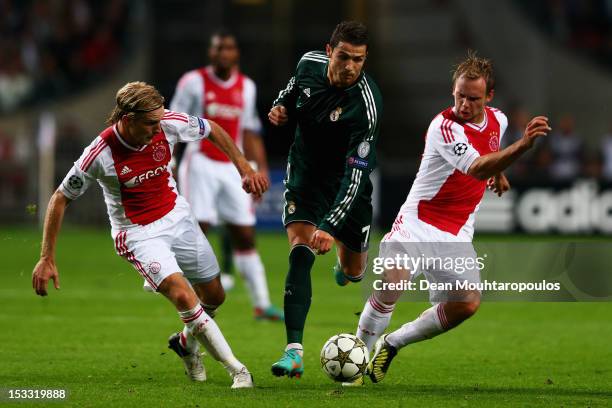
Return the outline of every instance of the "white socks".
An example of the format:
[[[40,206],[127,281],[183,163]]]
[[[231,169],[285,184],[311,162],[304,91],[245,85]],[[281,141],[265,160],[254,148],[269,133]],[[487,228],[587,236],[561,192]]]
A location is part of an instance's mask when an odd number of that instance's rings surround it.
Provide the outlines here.
[[[206,313],[199,303],[193,309],[186,311],[179,311],[179,314],[190,334],[203,344],[206,349],[214,359],[220,362],[232,376],[245,367],[234,356],[228,344],[215,321]],[[187,340],[191,336],[186,336]]]
[[[182,332],[180,334],[180,342],[183,348],[185,348],[188,353],[193,354],[199,352],[199,344],[196,338],[192,336],[189,329],[187,325],[185,325]]]
[[[271,305],[264,267],[257,250],[250,250],[248,251],[235,251],[233,257],[234,263],[237,269],[245,281],[254,307],[260,308],[264,310]]]
[[[290,349],[295,349],[296,351],[300,356],[301,357],[303,357],[303,347],[301,343],[290,343],[286,345],[285,351],[286,351]]]
[[[415,320],[403,325],[402,327],[388,335],[386,338],[387,343],[396,348],[399,349],[409,344],[432,338],[446,331],[449,327],[444,310],[443,304],[438,304],[426,310]]]
[[[357,330],[357,337],[364,341],[367,347],[368,351],[372,351],[373,347],[377,340],[384,332],[390,321],[395,305],[387,305],[376,299],[375,295],[371,295],[369,299],[366,302],[360,317]]]

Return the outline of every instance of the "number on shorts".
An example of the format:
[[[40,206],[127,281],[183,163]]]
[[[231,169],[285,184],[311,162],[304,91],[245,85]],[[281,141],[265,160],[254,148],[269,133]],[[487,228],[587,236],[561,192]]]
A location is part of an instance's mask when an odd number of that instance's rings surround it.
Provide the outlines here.
[[[369,239],[370,227],[370,225],[368,225],[362,228],[362,233],[366,233],[364,243],[367,244]]]

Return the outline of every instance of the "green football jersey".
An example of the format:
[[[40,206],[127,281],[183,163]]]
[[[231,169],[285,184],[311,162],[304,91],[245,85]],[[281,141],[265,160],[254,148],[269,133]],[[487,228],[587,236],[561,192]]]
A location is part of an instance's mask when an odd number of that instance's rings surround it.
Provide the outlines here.
[[[376,166],[376,153],[375,148],[378,137],[382,110],[382,99],[379,88],[364,71],[353,85],[344,89],[330,85],[327,75],[329,59],[322,50],[305,53],[298,63],[295,74],[290,80],[286,88],[280,92],[273,105],[283,105],[287,110],[288,115],[295,118],[297,123],[294,142],[289,151],[287,188],[307,194],[321,194],[332,197],[333,203],[317,227],[334,234],[345,222],[358,197],[371,200],[372,185],[369,176]]]

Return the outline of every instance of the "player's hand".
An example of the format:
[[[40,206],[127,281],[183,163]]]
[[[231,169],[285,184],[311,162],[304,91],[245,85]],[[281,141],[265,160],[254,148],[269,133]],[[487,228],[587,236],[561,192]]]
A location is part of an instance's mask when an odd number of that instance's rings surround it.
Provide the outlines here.
[[[487,184],[487,188],[492,191],[500,197],[506,192],[510,189],[510,183],[502,172],[488,179]]]
[[[41,258],[36,265],[33,271],[32,278],[32,285],[37,295],[43,296],[47,296],[47,286],[49,279],[53,280],[55,289],[60,289],[59,275],[54,261],[47,258]]]
[[[282,126],[287,123],[288,119],[287,111],[285,107],[281,105],[277,105],[272,108],[268,114],[269,121],[275,126]]]
[[[530,148],[538,137],[545,136],[552,130],[548,123],[548,118],[544,116],[537,116],[532,119],[528,124],[524,132],[523,138]]]
[[[313,235],[311,239],[310,246],[314,249],[316,253],[321,255],[326,253],[330,251],[334,242],[334,238],[328,233],[324,231],[317,229]]]
[[[271,183],[268,171],[266,170],[260,170],[259,173],[261,173],[266,180],[269,187],[271,184]],[[262,195],[252,195],[253,199],[256,204],[259,204],[262,200]]]
[[[252,194],[255,199],[259,198],[264,192],[268,190],[270,184],[268,178],[263,174],[259,172],[252,171],[245,175],[242,179],[242,187],[247,193]]]

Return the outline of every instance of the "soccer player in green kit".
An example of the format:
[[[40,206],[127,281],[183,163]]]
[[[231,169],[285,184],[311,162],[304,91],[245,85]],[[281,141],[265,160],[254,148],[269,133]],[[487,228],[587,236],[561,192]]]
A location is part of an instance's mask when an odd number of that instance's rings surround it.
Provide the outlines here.
[[[369,176],[376,165],[375,147],[378,137],[382,106],[380,91],[372,79],[363,71],[368,49],[368,29],[360,22],[341,22],[336,27],[324,52],[314,51],[304,54],[286,88],[280,92],[268,116],[273,125],[282,127],[292,116],[297,122],[294,142],[289,153],[286,179],[285,204],[283,218],[290,246],[289,269],[285,285],[284,305],[287,345],[281,359],[272,365],[272,374],[279,376],[300,377],[304,371],[302,342],[305,322],[310,305],[312,291],[310,274],[316,254],[326,254],[335,242],[337,249],[337,263],[334,269],[335,280],[341,286],[362,280],[367,264],[367,253],[372,214],[371,196],[372,186]]]

